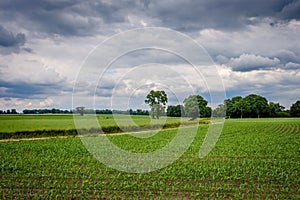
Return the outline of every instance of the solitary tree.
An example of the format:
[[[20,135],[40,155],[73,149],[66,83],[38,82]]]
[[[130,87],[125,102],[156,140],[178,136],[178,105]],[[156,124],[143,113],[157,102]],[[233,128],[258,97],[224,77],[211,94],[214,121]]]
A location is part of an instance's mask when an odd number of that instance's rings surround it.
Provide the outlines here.
[[[199,95],[192,95],[190,96],[184,100],[184,108],[186,116],[193,118],[191,119],[193,120],[197,118],[198,117],[202,116],[206,116],[208,112],[209,107],[206,107],[208,102],[202,97]]]
[[[80,114],[82,117],[84,114],[85,107],[81,106],[80,107],[76,107],[76,112]]]
[[[167,93],[166,95],[165,91],[157,91],[151,90],[149,94],[148,94],[146,98],[145,103],[149,104],[149,105],[151,108],[151,115],[154,120],[155,116],[157,117],[155,118],[159,119],[159,116],[164,112],[166,103],[168,102]]]

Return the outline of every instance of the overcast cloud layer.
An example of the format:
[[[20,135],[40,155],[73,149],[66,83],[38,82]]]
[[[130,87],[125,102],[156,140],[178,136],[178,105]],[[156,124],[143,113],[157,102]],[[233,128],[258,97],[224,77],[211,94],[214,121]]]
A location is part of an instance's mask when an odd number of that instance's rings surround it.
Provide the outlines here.
[[[82,94],[86,97],[96,95],[98,101],[96,105],[98,109],[111,108],[112,102],[111,94],[116,94],[120,101],[129,96],[126,104],[122,106],[114,101],[122,109],[130,107],[148,109],[142,102],[147,90],[161,88],[169,90],[170,104],[176,104],[186,97],[185,87],[176,87],[173,92],[171,84],[168,88],[159,86],[159,79],[147,80],[141,79],[144,85],[138,85],[137,77],[144,77],[146,72],[151,74],[151,70],[141,70],[145,65],[162,74],[160,78],[169,84],[187,79],[191,84],[194,90],[201,95],[208,97],[207,88],[202,80],[198,79],[187,63],[170,52],[151,49],[147,51],[141,50],[130,53],[115,63],[102,79],[99,87],[89,85],[89,74],[84,74],[87,80],[76,83],[76,78],[83,62],[96,46],[113,35],[123,33],[134,28],[153,27],[162,27],[169,28],[187,35],[204,47],[215,63],[224,84],[227,98],[238,95],[244,96],[253,93],[267,97],[269,101],[280,102],[288,109],[290,105],[300,98],[300,1],[296,0],[246,0],[230,0],[226,1],[216,0],[205,1],[201,0],[128,1],[90,0],[83,1],[75,0],[1,0],[0,8],[0,110],[15,108],[19,111],[32,108],[51,108],[72,109],[72,95],[74,82],[80,86]],[[107,54],[98,56],[108,57],[110,53],[119,51],[125,46],[118,46],[117,40]],[[172,39],[165,37],[164,44],[174,45]],[[173,67],[174,71],[168,75],[164,66]],[[125,43],[129,46],[135,43],[135,37]],[[220,87],[210,86],[211,91],[219,91]],[[131,69],[135,69],[131,75],[126,75]],[[197,53],[190,51],[191,56],[197,56]],[[214,79],[208,73],[205,78]],[[212,63],[206,65],[208,71]],[[93,75],[99,75],[99,71],[95,71]],[[94,105],[84,105],[89,108]],[[145,43],[149,42],[145,36]]]

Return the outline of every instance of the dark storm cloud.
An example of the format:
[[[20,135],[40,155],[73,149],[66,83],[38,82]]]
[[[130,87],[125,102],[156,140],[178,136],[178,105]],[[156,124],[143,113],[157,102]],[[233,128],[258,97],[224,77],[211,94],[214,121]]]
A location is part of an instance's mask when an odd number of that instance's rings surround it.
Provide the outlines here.
[[[54,95],[60,94],[61,90],[61,85],[48,83],[46,84],[29,83],[21,82],[11,82],[1,81],[0,79],[0,84],[1,88],[0,93],[0,98],[7,98],[5,97],[13,98],[17,98],[34,99],[38,98],[42,96],[44,97],[46,94],[48,96],[56,94]]]
[[[8,47],[15,46],[13,47],[20,46],[24,45],[26,40],[25,38],[25,34],[21,33],[15,34],[15,35],[11,32],[5,29],[4,27],[0,25],[0,46],[4,47]]]
[[[284,19],[300,19],[300,2],[299,0],[296,0],[292,1],[286,4],[285,5],[278,15],[279,18]]]
[[[82,1],[76,0],[62,0],[58,1],[44,0],[33,0],[29,1],[21,0],[5,0],[0,2],[0,15],[2,20],[17,22],[22,26],[29,30],[37,30],[44,33],[52,33],[66,35],[91,35],[96,34],[109,28],[105,26],[112,26],[119,23],[128,22],[128,15],[132,14],[141,17],[155,19],[162,23],[152,24],[154,26],[163,26],[172,28],[183,31],[192,31],[206,28],[227,29],[233,29],[242,28],[251,23],[255,23],[255,19],[249,20],[252,18],[259,18],[268,17],[273,19],[275,24],[279,20],[299,19],[299,1],[285,0],[275,0],[271,1],[267,0],[255,0],[251,1],[245,0],[230,0],[226,1],[220,0],[201,1],[195,0],[178,1],[178,0],[131,1],[121,1],[115,2],[91,0]]]
[[[299,56],[298,52],[295,52],[287,50],[282,50],[275,55],[275,56],[279,58],[282,63],[285,64],[290,63],[288,62],[299,63],[300,65],[300,54]]]
[[[0,26],[0,54],[4,55],[12,53],[19,53],[21,48],[22,49],[28,52],[32,51],[31,50],[30,48],[23,48],[21,47],[25,45],[26,39],[25,34],[21,33],[17,33],[15,34],[7,29],[1,25]]]
[[[31,0],[30,2],[21,0],[15,0],[11,1],[0,1],[0,16],[7,21],[19,22],[17,23],[30,31],[39,31],[47,34],[76,35],[93,35],[99,33],[105,24],[124,22],[127,15],[123,13],[122,9],[126,10],[135,7],[131,1],[115,4],[110,4],[99,1],[89,1],[67,0],[58,1],[44,0],[43,1],[37,0]]]
[[[78,33],[80,29],[87,28],[91,22],[83,23],[77,20],[71,16],[73,13],[73,17],[77,13],[72,12],[72,6],[76,5],[79,1],[47,1],[31,0],[30,2],[21,0],[13,0],[11,1],[1,1],[0,5],[1,13],[0,11],[1,18],[7,21],[18,23],[20,27],[26,28],[30,31],[39,31],[43,33],[49,34],[55,33],[59,34],[74,35]]]
[[[267,17],[271,18],[276,22],[282,19],[288,20],[293,19],[299,19],[299,12],[296,12],[297,9],[294,5],[298,6],[299,2],[279,0],[270,1],[266,0],[265,1],[257,0],[250,1],[246,0],[231,0],[225,1],[221,0],[199,1],[192,0],[180,1],[172,0],[160,1],[152,1],[148,7],[151,13],[162,19],[165,25],[171,26],[176,29],[188,30],[189,29],[202,29],[206,28],[227,29],[232,30],[230,29],[242,28],[248,24],[255,23],[257,18],[263,18]],[[292,14],[286,10],[292,10],[294,14]]]
[[[229,91],[238,94],[254,93],[263,90],[272,92],[277,91],[283,92],[284,88],[278,89],[276,85],[283,83],[291,84],[290,93],[300,94],[294,92],[299,85],[297,81],[299,75],[292,70],[300,70],[299,38],[298,33],[300,16],[300,1],[290,0],[196,0],[125,0],[121,1],[105,0],[0,0],[0,63],[0,67],[5,64],[10,67],[0,69],[0,98],[22,98],[27,99],[44,98],[50,96],[58,97],[62,93],[71,94],[70,81],[75,73],[76,60],[83,51],[75,51],[80,48],[87,49],[94,45],[102,39],[120,31],[146,26],[157,26],[171,28],[188,34],[201,44],[217,62],[229,68],[228,83],[231,87]],[[112,77],[95,89],[88,90],[89,94],[107,97],[111,96],[115,85],[116,77]],[[269,84],[265,83],[255,84],[258,80],[257,74],[264,73],[280,74]],[[156,61],[154,55],[144,57],[135,53],[129,63]],[[161,63],[181,63],[171,57],[167,57],[163,60],[157,60]],[[18,68],[33,59],[38,59],[38,63],[29,63],[37,67]],[[49,65],[59,70],[39,70],[38,65]],[[59,75],[68,77],[68,80],[60,80]],[[261,75],[259,79],[264,80],[267,75]],[[18,55],[3,55],[18,52]],[[287,95],[277,94],[284,99]],[[283,73],[278,68],[282,69],[286,75],[282,78]],[[291,82],[285,80],[296,80]]]

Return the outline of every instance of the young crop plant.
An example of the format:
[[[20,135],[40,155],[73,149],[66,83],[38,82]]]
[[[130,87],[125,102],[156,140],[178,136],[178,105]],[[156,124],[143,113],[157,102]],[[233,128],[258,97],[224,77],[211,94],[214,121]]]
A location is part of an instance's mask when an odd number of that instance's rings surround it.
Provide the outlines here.
[[[129,173],[113,169],[100,162],[87,150],[78,137],[64,138],[56,138],[45,140],[33,140],[13,142],[0,142],[0,199],[148,199],[280,199],[300,199],[299,185],[300,169],[299,164],[300,156],[299,152],[300,136],[299,131],[300,123],[299,119],[292,118],[288,119],[231,119],[226,121],[222,134],[213,150],[205,158],[199,159],[199,148],[202,144],[209,125],[200,125],[197,134],[189,149],[172,164],[159,170],[148,173]],[[149,138],[143,139],[128,135],[112,135],[107,137],[120,148],[134,152],[147,152],[162,148],[176,135],[176,128],[163,130]]]

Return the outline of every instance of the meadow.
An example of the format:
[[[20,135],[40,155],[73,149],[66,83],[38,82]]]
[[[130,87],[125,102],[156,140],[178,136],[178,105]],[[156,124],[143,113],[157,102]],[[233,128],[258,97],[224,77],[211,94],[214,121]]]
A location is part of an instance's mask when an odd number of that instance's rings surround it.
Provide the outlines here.
[[[16,142],[0,142],[0,199],[7,199],[154,199],[300,199],[300,119],[292,118],[285,119],[232,119],[226,120],[221,136],[211,153],[202,159],[199,158],[199,151],[209,125],[200,125],[196,137],[187,151],[177,160],[172,164],[162,169],[148,173],[127,173],[110,168],[100,162],[92,156],[82,143],[80,138],[76,137],[66,138],[53,138],[45,140],[22,141]],[[142,139],[128,135],[120,135],[108,136],[111,141],[123,149],[134,152],[150,152],[163,147],[175,137],[176,129],[163,130],[151,137]],[[191,128],[185,127],[187,138]]]

